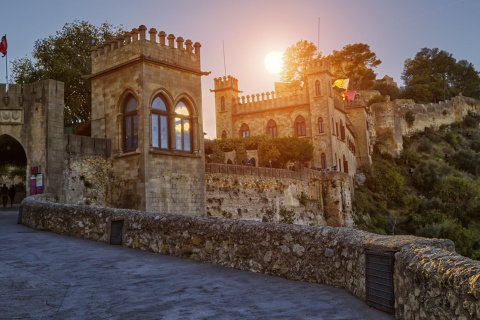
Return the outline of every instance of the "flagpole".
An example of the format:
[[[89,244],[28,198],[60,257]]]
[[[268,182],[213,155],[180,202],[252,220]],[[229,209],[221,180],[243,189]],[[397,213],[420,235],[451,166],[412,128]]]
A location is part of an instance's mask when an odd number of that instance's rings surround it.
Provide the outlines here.
[[[226,78],[226,69],[225,54],[224,41],[222,40],[223,53],[224,67],[224,74]]]

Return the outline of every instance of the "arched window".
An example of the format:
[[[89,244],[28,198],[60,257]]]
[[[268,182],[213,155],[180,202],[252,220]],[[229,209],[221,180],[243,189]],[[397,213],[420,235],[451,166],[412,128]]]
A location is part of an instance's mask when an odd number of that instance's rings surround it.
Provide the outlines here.
[[[337,139],[339,136],[339,131],[338,122],[335,122],[336,133]]]
[[[342,120],[340,120],[340,126],[341,140],[345,140],[345,128],[343,124]]]
[[[192,138],[191,131],[191,121],[189,108],[187,106],[182,100],[175,106],[174,113],[174,117],[175,139],[175,148],[178,150],[191,151],[191,142]]]
[[[327,154],[323,153],[321,155],[321,167],[322,169],[326,169],[327,165],[326,164],[326,155]]]
[[[222,139],[226,139],[227,137],[227,132],[224,130],[223,129],[221,136]]]
[[[225,98],[223,95],[221,98],[221,111],[225,111],[226,109],[225,102]]]
[[[335,135],[335,125],[333,117],[332,118],[332,128],[331,126],[332,135]]]
[[[315,96],[320,96],[321,94],[321,87],[320,82],[321,81],[317,80],[315,82]]]
[[[243,138],[250,136],[250,132],[249,128],[247,124],[243,123],[240,128],[240,137]]]
[[[343,155],[343,162],[344,172],[347,173],[348,173],[348,161],[346,159],[345,155]]]
[[[269,135],[273,138],[277,138],[277,127],[276,122],[272,119],[270,119],[267,124],[267,135]]]
[[[151,106],[151,110],[152,142],[152,147],[154,148],[169,149],[169,138],[168,117],[167,106],[164,100],[160,97],[156,97],[153,101]]]
[[[305,120],[303,116],[299,115],[295,120],[295,132],[297,136],[306,136],[306,125]]]
[[[318,127],[319,133],[324,133],[324,126],[323,119],[324,118],[320,117],[318,119]]]
[[[138,104],[136,100],[133,96],[130,96],[126,99],[126,103],[124,107],[124,151],[132,151],[138,148]]]

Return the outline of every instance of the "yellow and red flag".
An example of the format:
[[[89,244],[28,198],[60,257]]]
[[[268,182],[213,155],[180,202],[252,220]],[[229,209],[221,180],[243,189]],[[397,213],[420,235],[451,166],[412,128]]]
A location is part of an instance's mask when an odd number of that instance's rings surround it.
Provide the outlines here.
[[[349,81],[349,79],[338,79],[334,81],[333,86],[334,87],[336,87],[344,89],[348,89]]]

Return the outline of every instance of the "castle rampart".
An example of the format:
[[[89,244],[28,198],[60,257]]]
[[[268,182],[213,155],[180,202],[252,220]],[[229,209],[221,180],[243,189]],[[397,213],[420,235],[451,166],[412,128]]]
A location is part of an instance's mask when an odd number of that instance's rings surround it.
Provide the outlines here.
[[[417,132],[421,132],[428,128],[438,129],[440,126],[462,121],[465,116],[470,112],[480,112],[480,101],[460,95],[449,100],[436,103],[422,104],[418,104],[410,99],[399,99],[392,101],[381,103],[375,103],[370,107],[375,125],[375,130],[371,132],[373,140],[378,140],[378,136],[382,137],[379,147],[382,151],[397,156],[401,151],[403,147],[403,136],[409,136]]]
[[[480,263],[454,253],[454,244],[449,240],[419,238],[412,236],[383,236],[348,228],[315,227],[226,219],[211,219],[197,216],[173,215],[89,206],[67,205],[52,202],[52,195],[28,197],[22,204],[21,222],[27,227],[110,244],[114,222],[121,222],[124,226],[119,230],[122,246],[217,264],[238,269],[275,275],[294,280],[331,284],[344,289],[363,300],[367,300],[366,252],[396,252],[394,265],[390,275],[393,282],[393,296],[389,298],[396,318],[405,320],[456,319],[480,319]]]
[[[168,35],[163,31],[157,33],[156,29],[152,28],[148,31],[149,35],[149,39],[147,39],[147,27],[142,24],[139,28],[135,28],[112,40],[92,47],[92,77],[97,73],[122,64],[132,64],[132,56],[136,56],[139,59],[145,59],[150,60],[155,63],[163,64],[172,68],[177,68],[199,74],[203,74],[200,70],[200,51],[201,45],[198,41],[194,43],[189,39],[185,41],[183,37],[176,37],[172,34]],[[146,41],[152,45],[145,46]]]

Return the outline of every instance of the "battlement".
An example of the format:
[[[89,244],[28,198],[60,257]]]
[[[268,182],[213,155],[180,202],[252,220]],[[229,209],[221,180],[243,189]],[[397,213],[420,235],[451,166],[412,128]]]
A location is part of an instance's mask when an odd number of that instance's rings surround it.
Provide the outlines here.
[[[309,104],[309,99],[304,88],[296,91],[286,90],[274,92],[274,91],[254,94],[238,97],[232,109],[234,115],[258,111],[262,111],[287,107],[305,104]]]
[[[200,52],[201,44],[198,42],[193,43],[190,39],[184,40],[184,37],[176,37],[172,34],[167,34],[163,31],[157,32],[155,28],[148,29],[148,40],[147,37],[147,26],[141,25],[137,28],[135,28],[114,39],[92,47],[91,51],[92,63],[92,72],[93,74],[126,62],[136,58],[141,57],[157,60],[172,66],[180,66],[185,69],[191,69],[200,73]]]
[[[324,72],[331,73],[330,63],[327,60],[323,59],[322,60],[316,61],[307,65],[307,74],[324,73]]]
[[[233,89],[238,91],[238,79],[235,78],[229,75],[227,76],[216,78],[214,78],[214,86],[215,90]]]

